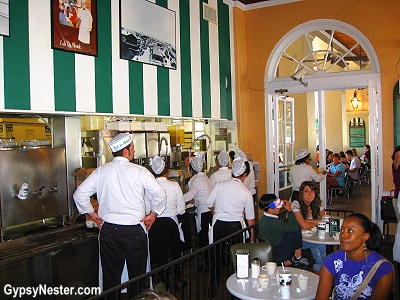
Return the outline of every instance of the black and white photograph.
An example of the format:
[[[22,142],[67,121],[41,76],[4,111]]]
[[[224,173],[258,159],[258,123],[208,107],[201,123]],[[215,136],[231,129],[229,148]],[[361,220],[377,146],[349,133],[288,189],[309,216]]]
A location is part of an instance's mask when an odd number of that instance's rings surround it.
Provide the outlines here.
[[[120,54],[122,59],[130,60],[155,65],[172,69],[176,69],[175,12],[151,2],[144,0],[120,0]]]
[[[1,0],[0,3],[0,35],[7,36],[9,36],[9,0]]]

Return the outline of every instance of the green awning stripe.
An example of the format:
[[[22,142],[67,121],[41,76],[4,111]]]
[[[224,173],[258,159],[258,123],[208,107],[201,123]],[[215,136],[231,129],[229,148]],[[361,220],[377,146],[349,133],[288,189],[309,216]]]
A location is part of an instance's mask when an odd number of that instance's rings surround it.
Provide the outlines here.
[[[143,83],[144,85],[143,78],[143,64],[141,63],[130,61],[129,64],[129,108],[131,114],[135,114],[144,115],[144,90]]]
[[[170,82],[169,75],[169,68],[157,67],[157,80],[158,102],[158,115],[163,116],[170,116],[170,99],[169,80]],[[156,3],[157,4],[163,7],[168,8],[168,0],[157,0]]]
[[[179,11],[180,17],[180,58],[177,52],[177,59],[180,59],[181,65],[181,92],[182,114],[183,117],[193,117],[192,106],[192,89],[191,66],[191,55],[190,46],[191,42],[190,35],[190,9],[189,1],[180,1],[179,5],[180,7]]]
[[[229,19],[229,6],[225,4],[223,0],[218,0],[218,7],[219,29],[219,51],[220,73],[220,118],[225,118],[229,120],[233,120],[232,103],[232,89],[231,66],[230,34]],[[226,81],[227,83],[227,89],[226,86]]]
[[[76,112],[76,96],[75,73],[75,54],[71,52],[68,52],[60,50],[54,50],[53,58],[54,62],[54,83],[55,111],[69,111]]]
[[[5,109],[15,109],[30,110],[30,104],[29,57],[29,49],[28,0],[21,0],[17,1],[10,1],[9,8],[9,13],[11,17],[9,19],[10,37],[3,37],[4,65],[4,95],[5,101],[4,105]]]

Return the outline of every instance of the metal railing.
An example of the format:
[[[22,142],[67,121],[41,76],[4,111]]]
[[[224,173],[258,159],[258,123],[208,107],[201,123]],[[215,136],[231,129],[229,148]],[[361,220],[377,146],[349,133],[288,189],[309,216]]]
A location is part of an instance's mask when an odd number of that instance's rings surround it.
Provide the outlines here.
[[[142,290],[152,286],[156,290],[160,285],[180,300],[189,299],[212,299],[214,296],[217,299],[227,299],[231,297],[225,286],[226,281],[229,276],[234,273],[230,256],[230,245],[243,241],[243,234],[250,229],[258,226],[258,224],[254,224],[209,245],[189,253],[180,258],[108,290],[99,295],[89,298],[90,300],[107,299],[131,299]],[[177,274],[181,276],[182,280],[177,280]]]

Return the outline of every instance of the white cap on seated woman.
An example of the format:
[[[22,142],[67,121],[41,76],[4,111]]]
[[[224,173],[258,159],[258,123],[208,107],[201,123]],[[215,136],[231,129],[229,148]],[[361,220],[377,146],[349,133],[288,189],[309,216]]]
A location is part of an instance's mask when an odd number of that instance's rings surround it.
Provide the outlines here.
[[[296,153],[296,156],[297,160],[300,160],[307,157],[310,153],[307,148],[303,148],[305,149],[302,149]]]

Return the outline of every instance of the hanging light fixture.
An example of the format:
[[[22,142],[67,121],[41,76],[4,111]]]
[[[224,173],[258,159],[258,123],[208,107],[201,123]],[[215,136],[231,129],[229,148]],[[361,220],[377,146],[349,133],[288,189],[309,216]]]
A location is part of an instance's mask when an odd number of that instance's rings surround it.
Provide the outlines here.
[[[360,101],[362,100],[358,99],[357,94],[357,90],[355,90],[354,93],[354,95],[352,99],[351,100],[351,104],[353,108],[353,109],[357,109],[359,104],[359,102],[362,102]]]

